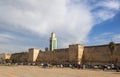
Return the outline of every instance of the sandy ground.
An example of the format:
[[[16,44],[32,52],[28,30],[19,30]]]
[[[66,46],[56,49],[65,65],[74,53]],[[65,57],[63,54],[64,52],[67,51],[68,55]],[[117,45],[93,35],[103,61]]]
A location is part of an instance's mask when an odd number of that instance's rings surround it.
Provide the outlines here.
[[[80,70],[76,69],[64,68],[41,68],[37,66],[0,66],[0,77],[120,77],[120,72],[110,71],[94,70]]]

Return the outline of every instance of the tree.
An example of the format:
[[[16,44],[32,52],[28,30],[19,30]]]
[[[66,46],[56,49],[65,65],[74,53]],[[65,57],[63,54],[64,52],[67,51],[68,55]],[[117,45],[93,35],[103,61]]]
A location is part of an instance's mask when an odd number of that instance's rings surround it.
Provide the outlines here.
[[[5,59],[6,64],[7,63],[10,63],[11,62],[10,59]]]
[[[16,63],[20,62],[18,58],[14,58],[13,60],[12,58],[12,63]]]
[[[114,42],[113,41],[109,43],[109,47],[111,54],[112,56],[115,49],[115,47],[116,47]]]
[[[5,60],[2,58],[0,58],[0,63],[3,64],[5,63]]]
[[[114,53],[116,46],[114,42],[113,41],[109,43],[109,47],[111,54],[111,63],[115,64],[116,63],[114,57],[115,59]]]

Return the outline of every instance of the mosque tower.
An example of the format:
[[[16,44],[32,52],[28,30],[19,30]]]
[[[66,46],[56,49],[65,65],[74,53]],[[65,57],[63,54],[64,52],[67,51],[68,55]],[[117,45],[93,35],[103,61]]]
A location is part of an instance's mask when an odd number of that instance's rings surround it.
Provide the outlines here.
[[[50,51],[54,51],[52,50],[57,49],[57,40],[56,36],[54,32],[51,33],[50,42]]]

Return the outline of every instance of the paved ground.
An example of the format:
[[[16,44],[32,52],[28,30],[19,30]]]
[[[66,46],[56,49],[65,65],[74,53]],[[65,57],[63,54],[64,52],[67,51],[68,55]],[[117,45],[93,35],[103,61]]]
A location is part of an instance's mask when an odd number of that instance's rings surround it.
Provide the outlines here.
[[[94,70],[80,70],[76,69],[64,68],[49,68],[51,69],[46,68],[46,69],[38,67],[39,66],[0,66],[0,77],[120,77],[120,72],[110,71]]]

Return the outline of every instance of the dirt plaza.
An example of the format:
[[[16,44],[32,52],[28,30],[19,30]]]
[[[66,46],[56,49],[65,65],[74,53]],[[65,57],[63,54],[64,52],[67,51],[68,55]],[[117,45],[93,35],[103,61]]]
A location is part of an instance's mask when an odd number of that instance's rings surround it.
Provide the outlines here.
[[[63,68],[43,68],[36,66],[0,66],[0,77],[120,77],[120,72],[110,71],[96,70],[84,69],[86,70],[79,69]]]

